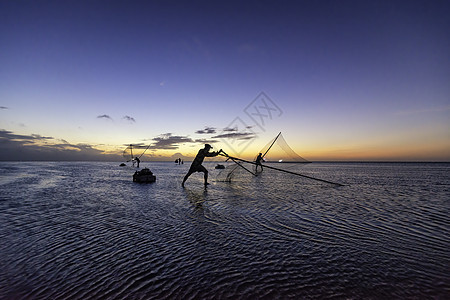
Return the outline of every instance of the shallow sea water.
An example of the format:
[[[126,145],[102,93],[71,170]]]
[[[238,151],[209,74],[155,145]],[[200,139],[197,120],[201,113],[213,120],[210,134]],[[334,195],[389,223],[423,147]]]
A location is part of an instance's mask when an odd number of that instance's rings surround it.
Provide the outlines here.
[[[170,163],[145,163],[157,176],[156,183],[140,184],[132,182],[132,167],[118,167],[118,163],[64,162],[0,162],[0,299],[295,299],[304,298],[382,299],[429,298],[448,299],[450,294],[450,213],[450,163],[314,163],[306,165],[292,165],[289,170],[307,175],[346,184],[340,187],[266,169],[258,178],[242,173],[230,183],[213,181],[217,172],[212,162],[204,164],[210,172],[211,184],[205,191],[202,184],[202,173],[191,175],[183,190],[181,181],[189,166]]]

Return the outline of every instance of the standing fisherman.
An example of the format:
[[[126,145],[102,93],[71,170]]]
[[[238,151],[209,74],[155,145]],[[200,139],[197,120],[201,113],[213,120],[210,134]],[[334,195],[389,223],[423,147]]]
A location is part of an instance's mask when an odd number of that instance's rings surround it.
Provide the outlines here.
[[[137,163],[137,168],[139,168],[140,160],[138,157],[134,157],[136,158],[133,160],[133,164],[134,166],[134,161]]]
[[[259,153],[259,154],[256,159],[255,163],[256,163],[255,171],[256,173],[259,165],[261,169],[261,173],[263,171],[263,167],[261,163],[263,160],[262,153]]]
[[[199,150],[198,153],[192,163],[190,168],[188,172],[185,176],[183,180],[182,185],[184,188],[184,184],[186,180],[187,180],[189,176],[196,172],[203,172],[204,174],[204,182],[205,188],[209,183],[207,182],[208,176],[208,172],[204,166],[202,164],[204,160],[205,157],[212,157],[217,156],[220,152],[221,154],[222,150],[220,150],[216,152],[209,152],[209,151],[212,147],[211,145],[207,144],[206,143],[204,148]]]

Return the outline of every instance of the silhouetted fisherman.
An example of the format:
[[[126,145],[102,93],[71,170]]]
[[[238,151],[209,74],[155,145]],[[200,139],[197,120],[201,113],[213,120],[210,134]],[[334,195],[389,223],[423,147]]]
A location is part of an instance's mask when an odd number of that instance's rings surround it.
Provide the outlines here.
[[[256,173],[259,165],[261,168],[261,172],[263,171],[263,167],[261,162],[263,161],[262,153],[259,153],[259,154],[256,159],[255,163],[256,163],[255,171]]]
[[[204,166],[202,164],[204,160],[205,157],[213,157],[218,155],[222,150],[220,150],[216,152],[209,152],[209,150],[213,147],[206,143],[204,148],[199,150],[198,153],[192,163],[190,168],[188,172],[185,176],[183,180],[182,185],[184,188],[184,184],[186,180],[187,180],[189,176],[196,172],[203,172],[204,174],[204,182],[205,188],[209,183],[207,182],[208,178],[208,172]]]
[[[138,162],[137,163],[137,168],[139,168],[140,160],[138,157],[135,157],[134,161]]]

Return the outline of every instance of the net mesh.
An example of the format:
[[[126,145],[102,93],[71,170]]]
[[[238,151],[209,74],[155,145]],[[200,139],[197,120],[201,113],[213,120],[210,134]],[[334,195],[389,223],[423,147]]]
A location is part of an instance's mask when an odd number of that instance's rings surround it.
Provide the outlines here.
[[[131,161],[137,157],[142,160],[142,156],[146,153],[149,147],[148,145],[138,144],[129,144],[123,152],[123,156],[124,158],[127,162]]]
[[[309,163],[309,161],[297,154],[287,143],[281,133],[264,146],[259,153],[262,153],[264,160],[262,163],[264,166],[264,162],[271,163],[275,162],[280,163]],[[244,174],[252,173],[253,175],[257,175],[261,173],[263,169],[253,164],[242,162],[235,163],[230,159],[227,167],[218,174],[216,178],[217,181],[222,181],[229,182],[233,179],[239,178]],[[252,161],[256,161],[257,154]],[[285,167],[290,168],[287,164]]]
[[[292,149],[287,143],[282,134],[281,133],[273,139],[259,152],[263,154],[265,162],[276,162],[297,163],[306,163],[310,162],[299,155],[294,151]]]
[[[230,182],[235,179],[238,178],[242,178],[241,174],[242,175],[245,173],[249,174],[247,170],[251,171],[251,166],[252,165],[239,162],[239,164],[233,162],[229,162],[226,164],[226,168],[222,170],[218,173],[216,177],[216,181],[226,182]]]

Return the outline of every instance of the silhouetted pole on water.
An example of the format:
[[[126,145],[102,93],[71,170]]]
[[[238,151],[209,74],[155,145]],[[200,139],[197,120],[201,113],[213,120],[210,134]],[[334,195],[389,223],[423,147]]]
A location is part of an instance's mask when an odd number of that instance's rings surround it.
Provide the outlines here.
[[[301,174],[286,170],[273,167],[266,164],[265,163],[264,167],[282,172],[288,173],[294,175],[299,176],[310,179],[322,182],[339,186],[344,186],[344,185],[337,183],[321,179],[313,177],[306,175]],[[234,157],[228,155],[222,151],[223,153],[224,154],[221,153],[220,155],[227,157],[233,160],[234,161],[240,161],[256,165],[256,163],[254,162],[249,161]]]

